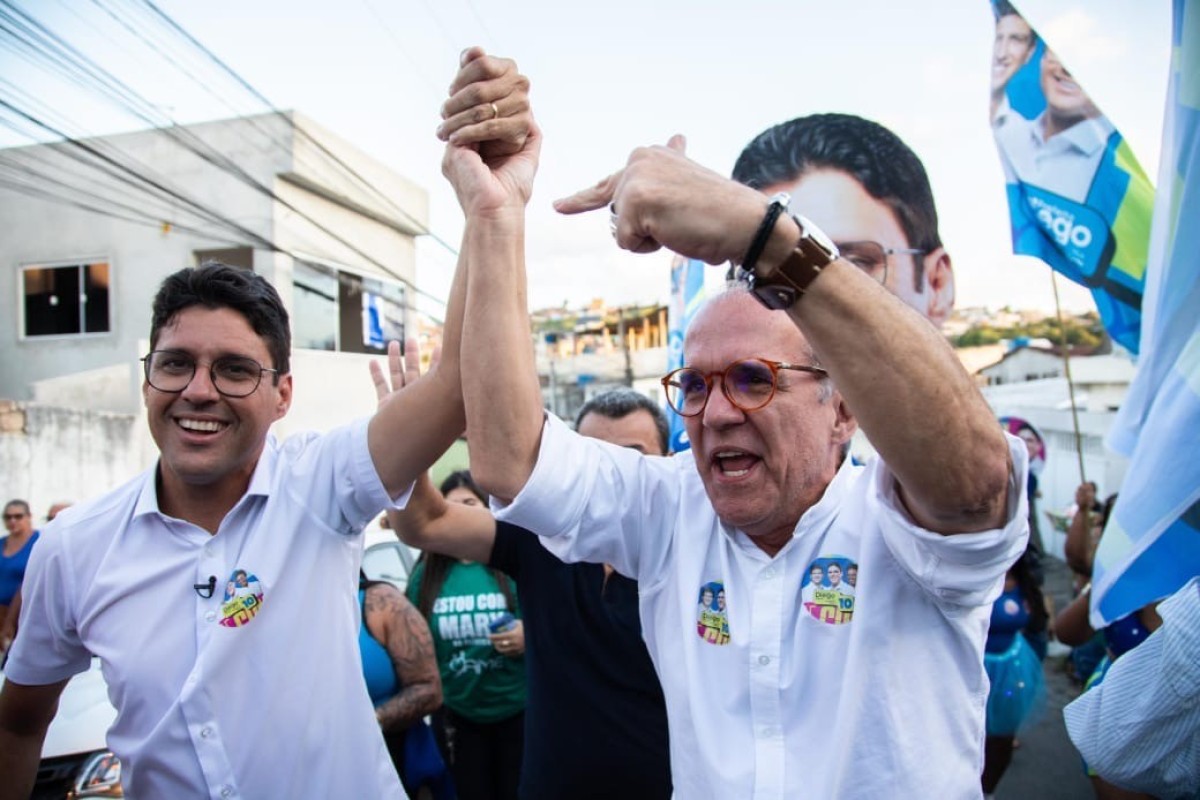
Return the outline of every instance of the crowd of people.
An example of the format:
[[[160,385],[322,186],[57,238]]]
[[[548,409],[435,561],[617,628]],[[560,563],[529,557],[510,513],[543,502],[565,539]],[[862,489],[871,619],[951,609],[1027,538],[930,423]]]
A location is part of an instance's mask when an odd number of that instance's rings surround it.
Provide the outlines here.
[[[607,208],[617,246],[640,253],[662,249],[733,268],[734,280],[699,309],[684,339],[684,366],[662,378],[668,405],[684,418],[692,451],[671,455],[660,404],[628,389],[595,396],[570,425],[543,410],[525,309],[524,222],[543,138],[529,107],[529,82],[510,60],[467,49],[443,109],[444,170],[466,217],[439,360],[422,376],[415,347],[390,346],[386,368],[371,368],[380,406],[371,419],[277,443],[267,431],[292,403],[287,310],[262,277],[214,262],[169,275],[155,296],[143,391],[159,462],[124,487],[81,504],[33,544],[27,504],[6,506],[4,558],[26,552],[20,632],[10,650],[0,708],[0,799],[28,796],[44,735],[66,682],[98,656],[118,715],[108,735],[130,796],[573,798],[977,797],[994,789],[1038,703],[1038,633],[1049,628],[1029,540],[1029,444],[1005,432],[936,326],[954,306],[953,266],[940,238],[931,188],[920,159],[886,127],[848,114],[816,114],[773,126],[754,139],[738,158],[731,181],[687,159],[682,138],[636,150],[621,169],[554,205],[565,215]],[[358,576],[363,526],[383,512],[400,539],[425,551],[404,593]],[[473,470],[433,487],[427,468],[466,431]],[[846,456],[860,426],[879,456],[863,467]]]

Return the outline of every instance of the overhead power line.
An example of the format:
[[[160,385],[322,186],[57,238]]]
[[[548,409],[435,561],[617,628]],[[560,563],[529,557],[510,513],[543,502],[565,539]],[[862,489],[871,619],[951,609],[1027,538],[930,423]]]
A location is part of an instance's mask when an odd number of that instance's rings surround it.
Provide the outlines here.
[[[192,131],[173,124],[163,124],[161,111],[72,45],[7,0],[0,0],[0,31],[8,35],[2,41],[18,47],[68,81],[87,91],[97,91],[119,108],[172,139],[182,147],[267,196],[377,268],[408,286],[414,293],[444,305],[444,299],[422,291],[404,277],[275,192],[222,153],[209,146]],[[3,106],[16,115],[17,120],[33,124],[37,130],[53,133],[73,147],[80,148],[90,159],[77,152],[73,157],[141,191],[171,198],[202,218],[245,235],[262,247],[267,240],[170,187],[165,179],[148,178],[144,165],[132,165],[99,139],[84,148],[81,138],[7,101]],[[428,229],[414,218],[295,121],[272,107],[275,114],[300,136],[312,143],[315,149],[408,220],[421,232]],[[151,3],[146,3],[160,20],[168,22],[171,30],[217,65],[260,102],[270,105],[264,96]],[[120,26],[207,91],[216,96],[211,87],[126,22]],[[279,145],[279,140],[260,126],[254,117],[245,117],[246,123]],[[438,236],[430,234],[434,240],[457,256],[457,251]],[[116,19],[114,12],[93,0],[107,15]]]
[[[288,209],[326,235],[380,270],[418,291],[413,284],[400,274],[286,199],[281,197],[235,162],[206,143],[187,128],[175,126],[158,128],[162,133],[210,164],[224,171]],[[14,21],[30,35],[39,40],[56,58],[71,61],[115,97],[128,111],[148,125],[155,126],[153,106],[75,48],[6,0],[0,0],[2,4],[21,18]],[[12,15],[0,9],[0,19],[15,19]]]
[[[294,120],[289,119],[294,129],[303,137],[315,146],[324,154],[357,180],[360,184],[381,198],[397,212],[456,257],[458,253],[457,249],[429,229],[396,203],[388,196],[302,127],[295,125]],[[159,8],[152,0],[143,0],[144,4],[168,26],[205,55],[215,64],[267,108],[278,113],[282,113],[271,101],[224,61]]]
[[[4,108],[50,133],[62,139],[63,143],[87,153],[134,179],[195,209],[203,214],[214,215],[212,211],[187,196],[132,169],[100,151],[89,143],[76,139],[30,115],[0,97],[0,108]],[[255,232],[225,217],[216,214],[215,217],[236,230],[251,241],[273,250],[277,249],[267,240]]]

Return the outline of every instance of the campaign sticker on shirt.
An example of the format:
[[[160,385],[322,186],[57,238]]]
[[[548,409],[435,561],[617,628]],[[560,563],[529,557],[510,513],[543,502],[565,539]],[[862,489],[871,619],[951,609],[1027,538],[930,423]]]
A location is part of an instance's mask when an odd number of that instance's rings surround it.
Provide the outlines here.
[[[697,621],[697,632],[701,639],[707,643],[718,645],[724,645],[730,642],[730,632],[727,614],[725,588],[721,582],[709,582],[702,585],[699,594],[699,601]]]
[[[254,574],[240,568],[234,570],[226,584],[221,610],[220,624],[227,627],[240,627],[252,620],[262,607],[263,599],[262,584]]]
[[[858,564],[851,558],[840,555],[820,556],[811,563],[802,581],[802,600],[804,608],[813,619],[828,624],[846,624],[852,621],[854,610],[856,589],[858,580]]]

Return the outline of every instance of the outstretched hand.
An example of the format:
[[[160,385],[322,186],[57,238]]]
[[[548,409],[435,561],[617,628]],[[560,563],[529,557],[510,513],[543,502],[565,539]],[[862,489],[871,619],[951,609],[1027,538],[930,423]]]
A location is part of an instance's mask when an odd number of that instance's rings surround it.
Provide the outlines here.
[[[562,214],[576,214],[609,206],[614,237],[621,248],[639,253],[654,252],[663,246],[683,256],[718,264],[741,257],[746,251],[767,205],[766,197],[755,190],[730,180],[688,159],[684,153],[687,140],[677,133],[666,145],[640,148],[634,151],[623,169],[608,176],[593,186],[556,201],[553,206]]]
[[[622,181],[640,151],[636,151],[631,156],[626,167],[607,176],[591,187],[581,190],[567,197],[554,201],[555,210],[565,214],[576,214],[598,209],[608,205],[615,205],[615,197]],[[681,134],[674,134],[668,141],[664,148],[680,155],[686,155],[686,138]],[[652,151],[662,149],[659,145],[644,149]]]
[[[406,386],[415,382],[420,376],[420,353],[416,337],[406,337],[402,356],[400,342],[393,340],[388,343],[387,352],[387,371],[375,360],[369,361],[369,371],[376,391],[379,409],[381,408]],[[430,365],[436,364],[440,356],[439,348],[435,348]]]
[[[528,98],[529,80],[518,72],[514,61],[487,55],[481,48],[474,47],[462,52],[459,70],[451,87],[451,95],[442,108],[444,120],[437,135],[447,143],[442,165],[443,173],[454,187],[461,206],[468,216],[522,208],[528,203],[537,169],[542,136],[534,121]]]

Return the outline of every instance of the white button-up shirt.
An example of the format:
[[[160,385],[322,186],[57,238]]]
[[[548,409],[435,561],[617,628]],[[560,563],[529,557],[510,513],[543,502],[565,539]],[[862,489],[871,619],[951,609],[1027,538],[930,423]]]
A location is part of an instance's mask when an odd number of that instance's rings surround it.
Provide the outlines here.
[[[1102,682],[1063,709],[1069,736],[1087,762],[1101,776],[1121,786],[1166,798],[1200,798],[1200,577],[1195,578],[1157,607],[1164,624],[1142,643],[1115,661]]]
[[[1026,450],[1021,440],[1008,436],[1014,471],[1010,477],[1008,521],[1003,529],[947,537],[917,527],[900,508],[893,477],[878,460],[865,469],[845,464],[818,503],[801,517],[792,540],[773,558],[715,516],[690,453],[659,459],[578,436],[551,417],[546,423],[536,469],[520,495],[497,516],[537,532],[548,549],[567,561],[607,562],[639,581],[643,634],[663,685],[668,711],[673,781],[677,797],[770,800],[803,797],[871,798],[888,797],[979,798],[984,709],[988,686],[981,659],[992,602],[1001,590],[1006,569],[1023,551],[1027,538],[1025,499]],[[843,592],[826,579],[803,599],[814,565],[826,572],[835,563],[842,569]]]
[[[1115,130],[1107,118],[1102,116],[1082,120],[1069,128],[1046,139],[1044,129],[1044,113],[1029,121],[1009,108],[995,128],[995,136],[1009,182],[1021,181],[1081,204],[1085,202],[1108,142]]]
[[[130,797],[278,798],[404,797],[365,689],[357,643],[359,614],[356,591],[363,525],[390,502],[367,450],[366,420],[323,436],[296,436],[281,445],[269,439],[246,493],[225,517],[216,535],[160,512],[156,494],[156,467],[121,488],[76,508],[47,528],[26,572],[21,630],[5,670],[8,680],[36,686],[56,682],[88,668],[92,655],[98,656],[117,717],[107,736],[110,749],[122,760],[122,782]],[[209,598],[206,591],[212,576],[217,580]]]

